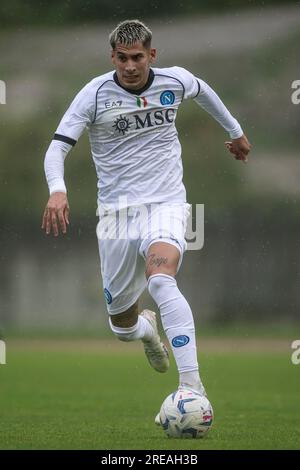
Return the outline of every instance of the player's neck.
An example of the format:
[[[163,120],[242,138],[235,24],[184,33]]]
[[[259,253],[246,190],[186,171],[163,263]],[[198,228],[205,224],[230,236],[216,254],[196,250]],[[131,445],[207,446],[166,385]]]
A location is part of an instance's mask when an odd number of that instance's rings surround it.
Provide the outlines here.
[[[146,91],[151,85],[154,79],[154,73],[152,69],[150,69],[149,72],[147,80],[143,87],[142,87],[138,89],[129,89],[129,88],[122,85],[119,80],[117,74],[117,72],[114,73],[113,78],[116,84],[128,92],[135,95],[140,95]]]

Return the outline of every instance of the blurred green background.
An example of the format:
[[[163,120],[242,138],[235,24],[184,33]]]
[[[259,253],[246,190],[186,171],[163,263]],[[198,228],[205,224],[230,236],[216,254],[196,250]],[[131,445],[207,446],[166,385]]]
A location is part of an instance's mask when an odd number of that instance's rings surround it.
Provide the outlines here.
[[[73,97],[90,79],[111,69],[108,35],[117,22],[128,17],[137,17],[148,23],[153,32],[153,44],[158,50],[157,66],[181,65],[210,84],[241,124],[253,147],[248,166],[237,162],[226,152],[223,142],[229,138],[216,122],[193,102],[185,102],[179,111],[177,125],[183,149],[184,178],[189,202],[205,204],[205,245],[200,252],[187,252],[178,279],[182,290],[190,302],[198,324],[238,331],[245,324],[254,331],[278,331],[290,326],[292,332],[299,331],[300,286],[299,149],[300,106],[291,103],[292,82],[300,77],[300,13],[299,2],[267,1],[156,2],[137,2],[80,1],[26,2],[14,0],[0,2],[0,79],[6,83],[6,104],[0,104],[0,214],[1,218],[0,233],[0,328],[4,336],[9,331],[78,331],[103,334],[108,332],[99,266],[96,236],[96,178],[87,137],[83,136],[66,160],[65,173],[71,210],[71,226],[68,235],[55,240],[45,237],[40,228],[42,212],[48,196],[43,170],[43,158],[58,123]],[[146,293],[142,303],[154,306]]]

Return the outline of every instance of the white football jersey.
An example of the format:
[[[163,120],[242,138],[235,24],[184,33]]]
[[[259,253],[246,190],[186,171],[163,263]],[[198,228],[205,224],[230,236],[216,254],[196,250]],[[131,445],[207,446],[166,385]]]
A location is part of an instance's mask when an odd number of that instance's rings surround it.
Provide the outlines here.
[[[180,144],[175,123],[178,108],[184,99],[192,98],[214,117],[229,133],[231,138],[238,138],[243,134],[242,129],[212,89],[202,80],[181,67],[151,68],[147,84],[139,91],[125,89],[119,83],[116,72],[112,71],[94,79],[79,92],[61,120],[46,156],[45,167],[50,193],[60,190],[65,191],[63,179],[63,161],[66,154],[76,142],[87,127],[92,153],[98,178],[98,203],[103,208],[119,208],[120,198],[127,201],[127,205],[135,205],[160,202],[186,202],[186,193],[182,179],[183,175]]]

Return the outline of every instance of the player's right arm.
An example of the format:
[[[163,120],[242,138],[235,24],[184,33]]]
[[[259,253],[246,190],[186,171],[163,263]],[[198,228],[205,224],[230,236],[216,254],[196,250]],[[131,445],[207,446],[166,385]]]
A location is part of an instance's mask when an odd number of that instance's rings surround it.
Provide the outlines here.
[[[44,166],[45,173],[50,195],[43,214],[42,224],[42,228],[48,235],[52,231],[55,237],[59,235],[59,229],[65,234],[69,223],[69,205],[67,197],[67,191],[64,179],[64,160],[83,132],[85,128],[93,122],[95,113],[95,100],[96,94],[95,90],[97,85],[94,80],[82,89],[77,95],[63,117],[55,133],[52,141],[45,155]]]
[[[52,228],[54,236],[58,236],[59,232],[59,226],[60,226],[62,233],[65,234],[67,230],[67,225],[69,225],[69,205],[66,193],[64,192],[53,192],[50,196],[44,211],[42,223],[42,229],[45,230],[46,234],[50,234]]]

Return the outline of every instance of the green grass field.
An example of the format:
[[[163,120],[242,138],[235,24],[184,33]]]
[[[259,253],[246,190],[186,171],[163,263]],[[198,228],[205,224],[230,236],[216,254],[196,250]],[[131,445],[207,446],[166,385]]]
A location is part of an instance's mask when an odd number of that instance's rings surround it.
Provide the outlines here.
[[[154,425],[154,418],[163,400],[177,385],[177,376],[174,361],[168,374],[158,374],[151,369],[145,359],[141,345],[122,344],[116,340],[99,342],[94,340],[23,340],[7,341],[7,364],[0,367],[0,400],[1,406],[0,449],[181,449],[300,449],[300,366],[291,364],[289,342],[286,350],[267,348],[265,352],[255,346],[251,349],[234,347],[222,349],[222,339],[217,340],[219,348],[205,348],[199,359],[202,366],[202,374],[215,414],[214,426],[206,437],[200,440],[184,440],[168,439],[160,428]]]

